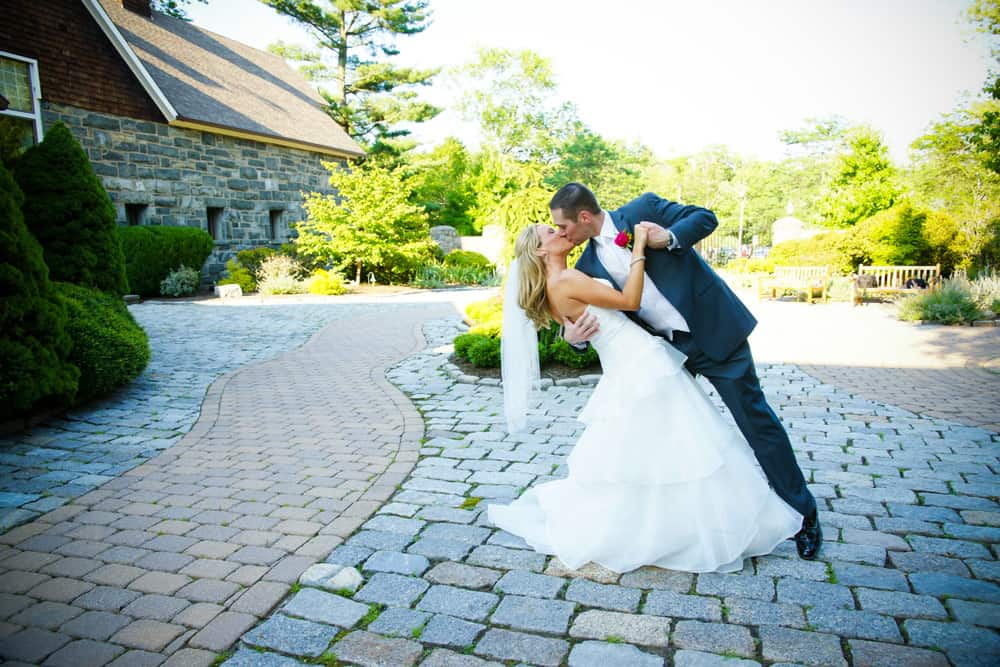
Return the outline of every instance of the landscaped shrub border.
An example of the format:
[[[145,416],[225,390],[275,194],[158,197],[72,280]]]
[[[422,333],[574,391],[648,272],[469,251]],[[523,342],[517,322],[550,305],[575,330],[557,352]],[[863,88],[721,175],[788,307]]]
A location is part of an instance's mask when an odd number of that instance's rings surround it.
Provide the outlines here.
[[[203,230],[191,227],[155,226],[135,226],[131,227],[118,227],[117,231],[125,257],[127,275],[131,291],[142,296],[160,296],[160,284],[171,272],[183,265],[200,271],[215,246],[211,236]]]

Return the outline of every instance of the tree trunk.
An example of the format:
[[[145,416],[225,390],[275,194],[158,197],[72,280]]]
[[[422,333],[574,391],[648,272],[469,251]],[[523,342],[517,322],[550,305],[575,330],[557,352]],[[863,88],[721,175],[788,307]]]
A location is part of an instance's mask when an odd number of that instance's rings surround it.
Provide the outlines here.
[[[361,279],[362,262],[357,260],[356,267],[356,272],[355,285],[359,287]]]

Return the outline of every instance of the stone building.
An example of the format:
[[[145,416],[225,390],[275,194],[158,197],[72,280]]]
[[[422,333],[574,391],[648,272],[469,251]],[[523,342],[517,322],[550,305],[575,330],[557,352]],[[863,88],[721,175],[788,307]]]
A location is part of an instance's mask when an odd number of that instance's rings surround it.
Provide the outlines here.
[[[215,238],[215,250],[204,267],[203,278],[214,281],[228,258],[240,248],[279,244],[290,237],[290,224],[304,217],[301,191],[330,191],[325,161],[343,162],[364,152],[323,110],[324,101],[310,85],[281,58],[151,10],[148,0],[4,0],[0,34],[0,93],[11,102],[0,114],[22,127],[25,144],[41,140],[46,127],[60,120],[66,123],[83,146],[115,204],[121,225],[177,225],[203,228]]]

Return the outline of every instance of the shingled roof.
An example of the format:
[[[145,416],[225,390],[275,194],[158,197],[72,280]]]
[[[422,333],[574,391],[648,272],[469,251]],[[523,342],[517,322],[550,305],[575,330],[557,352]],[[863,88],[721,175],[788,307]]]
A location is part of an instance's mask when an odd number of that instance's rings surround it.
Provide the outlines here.
[[[201,28],[193,24],[155,12],[149,18],[123,8],[121,0],[89,0],[102,8],[116,30],[106,29],[113,42],[123,39],[126,45],[114,44],[127,60],[137,59],[141,66],[132,68],[141,75],[143,69],[149,76],[143,82],[154,99],[163,108],[170,124],[219,131],[269,142],[296,146],[344,156],[361,156],[365,151],[323,110],[324,100],[307,81],[281,58]]]

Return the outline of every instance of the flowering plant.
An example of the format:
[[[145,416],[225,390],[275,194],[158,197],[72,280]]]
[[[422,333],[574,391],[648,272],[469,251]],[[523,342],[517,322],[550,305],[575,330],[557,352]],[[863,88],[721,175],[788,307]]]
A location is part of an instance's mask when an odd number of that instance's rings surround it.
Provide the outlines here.
[[[628,249],[632,249],[633,239],[632,234],[625,230],[621,230],[615,237],[614,242],[617,246]]]

